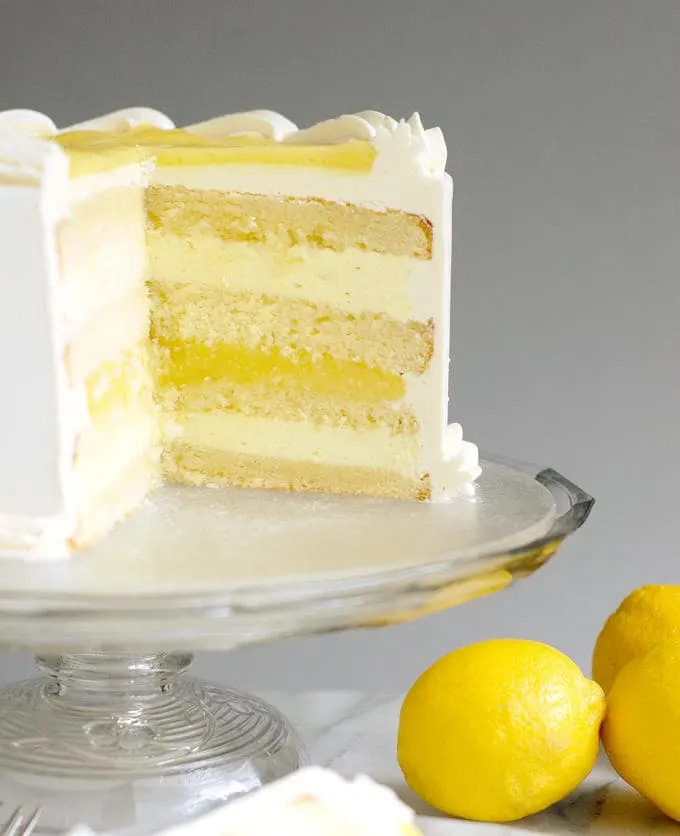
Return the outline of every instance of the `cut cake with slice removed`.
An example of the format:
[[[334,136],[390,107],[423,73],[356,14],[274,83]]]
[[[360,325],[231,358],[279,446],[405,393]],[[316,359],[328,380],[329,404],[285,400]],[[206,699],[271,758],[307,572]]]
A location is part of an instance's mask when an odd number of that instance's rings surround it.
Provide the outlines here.
[[[133,388],[146,405],[152,389],[161,415],[177,428],[163,448],[164,477],[180,482],[442,500],[479,475],[476,447],[463,441],[459,424],[447,426],[452,185],[444,169],[446,149],[439,129],[424,130],[417,115],[401,123],[373,111],[344,117],[300,131],[287,119],[267,111],[237,114],[176,130],[164,115],[142,108],[111,114],[57,133],[47,118],[16,111],[0,116],[1,140],[18,154],[29,145],[71,169],[53,192],[61,197],[86,193],[83,183],[96,182],[114,193],[117,173],[134,154],[140,160],[131,165],[145,183],[143,223],[138,209],[121,209],[119,229],[107,225],[100,238],[105,255],[87,256],[95,222],[67,201],[61,222],[72,227],[73,252],[52,261],[54,276],[76,274],[83,279],[68,296],[47,287],[45,265],[26,267],[42,289],[45,322],[66,346],[59,323],[89,297],[97,298],[102,275],[116,276],[118,310],[102,304],[92,314],[97,332],[118,334],[120,353],[110,352],[95,390],[113,399]],[[113,243],[118,235],[143,242],[150,313],[142,341],[133,342],[135,316],[121,288],[133,288],[139,301],[143,264],[117,256]],[[11,489],[12,473],[0,481],[0,534],[12,529],[15,538],[34,516],[43,524],[49,514],[31,514],[30,499],[12,519],[5,496]],[[56,512],[58,536],[79,545],[73,508]],[[55,437],[64,431],[66,415],[63,396],[44,417]],[[41,374],[47,388],[56,381],[54,353],[43,352]],[[69,441],[60,448],[62,484],[72,478]],[[111,524],[123,510],[93,500],[100,518]],[[34,235],[51,229],[49,216],[37,214],[32,220]],[[37,180],[42,195],[56,182],[52,173]],[[150,353],[153,382],[127,367],[147,368]],[[43,138],[26,137],[32,118]],[[127,493],[133,508],[144,489]],[[131,403],[129,424],[141,426]],[[154,446],[146,438],[144,463]],[[31,459],[38,470],[43,453]],[[139,410],[155,420],[152,408]]]

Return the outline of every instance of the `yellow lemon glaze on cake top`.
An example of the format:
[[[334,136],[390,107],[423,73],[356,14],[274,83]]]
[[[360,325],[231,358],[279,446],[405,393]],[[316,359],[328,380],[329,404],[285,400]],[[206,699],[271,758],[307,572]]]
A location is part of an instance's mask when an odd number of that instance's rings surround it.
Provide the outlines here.
[[[310,145],[277,142],[254,134],[242,134],[220,138],[203,136],[182,129],[166,130],[151,127],[141,127],[121,132],[79,131],[61,133],[53,138],[70,154],[71,176],[76,177],[107,170],[132,161],[143,159],[153,160],[160,166],[190,166],[244,164],[315,167],[360,173],[371,171],[378,150],[366,140],[352,140],[336,144]]]

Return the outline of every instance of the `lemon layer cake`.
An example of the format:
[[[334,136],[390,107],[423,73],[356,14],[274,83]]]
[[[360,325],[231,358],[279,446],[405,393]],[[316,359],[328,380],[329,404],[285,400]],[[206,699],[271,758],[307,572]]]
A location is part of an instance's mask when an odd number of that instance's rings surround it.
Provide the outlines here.
[[[163,445],[162,471],[174,481],[425,500],[445,499],[479,474],[476,447],[463,440],[459,424],[447,426],[452,184],[444,169],[447,151],[439,129],[424,130],[417,115],[399,122],[374,111],[345,116],[301,130],[281,115],[266,111],[229,115],[177,130],[160,112],[133,108],[59,131],[44,116],[17,111],[0,115],[8,177],[18,178],[29,149],[48,161],[24,183],[2,185],[8,207],[21,189],[43,203],[51,195],[59,210],[39,208],[11,235],[22,278],[11,275],[4,291],[35,318],[42,310],[43,357],[40,378],[16,367],[28,398],[54,390],[54,400],[42,412],[61,481],[49,482],[62,507],[56,514],[32,514],[30,496],[21,506],[4,501],[13,481],[12,474],[0,476],[1,531],[23,532],[28,522],[54,520],[75,544],[82,541],[81,529],[100,529],[135,503],[153,479],[154,422],[166,420],[175,428]],[[101,523],[92,527],[69,486],[74,475],[73,440],[63,435],[76,382],[85,400],[73,438],[82,443],[84,420],[92,448],[112,466],[89,467],[101,484],[86,494]],[[33,264],[24,256],[28,232],[40,238],[45,263]],[[75,351],[88,359],[77,375],[64,378],[63,358]],[[135,489],[121,492],[131,501],[115,507],[101,499],[120,492],[124,480],[135,478]],[[22,329],[25,348],[36,339],[36,324]],[[101,436],[108,420],[116,431],[102,448]],[[40,470],[47,454],[32,452],[31,465]],[[16,410],[18,424],[31,407],[28,400]],[[12,334],[2,354],[6,362],[16,343]],[[131,459],[128,473],[114,473],[125,458]],[[14,290],[36,284],[32,298]],[[127,456],[112,450],[115,435]],[[19,453],[8,461],[19,472]],[[37,534],[24,542],[34,548]]]
[[[363,776],[347,781],[331,771],[316,767],[308,767],[302,770],[202,816],[159,832],[157,836],[421,836],[413,811],[399,800],[393,791]],[[90,836],[94,831],[78,826],[68,836]]]

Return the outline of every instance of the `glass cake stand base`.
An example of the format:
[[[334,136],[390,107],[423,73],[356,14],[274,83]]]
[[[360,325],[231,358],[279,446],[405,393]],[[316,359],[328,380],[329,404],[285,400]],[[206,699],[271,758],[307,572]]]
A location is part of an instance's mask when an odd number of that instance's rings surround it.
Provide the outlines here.
[[[307,762],[304,748],[294,729],[276,709],[252,695],[198,680],[185,674],[191,662],[190,654],[148,654],[86,653],[36,658],[43,676],[0,689],[0,795],[4,819],[18,806],[41,808],[38,832],[61,833],[81,822],[98,831],[124,830],[142,833],[205,812],[216,804],[248,792],[292,772]]]
[[[216,650],[310,634],[399,623],[500,590],[540,568],[587,518],[594,499],[555,470],[486,457],[480,478],[449,503],[435,504],[222,489],[163,487],[129,520],[116,527],[104,541],[68,560],[36,562],[17,560],[0,551],[0,647],[37,653],[42,677],[0,689],[0,820],[7,820],[18,805],[42,810],[36,833],[60,833],[80,823],[96,830],[146,834],[276,779],[306,763],[304,749],[296,733],[276,709],[247,694],[195,680],[185,673],[192,657],[176,650]]]

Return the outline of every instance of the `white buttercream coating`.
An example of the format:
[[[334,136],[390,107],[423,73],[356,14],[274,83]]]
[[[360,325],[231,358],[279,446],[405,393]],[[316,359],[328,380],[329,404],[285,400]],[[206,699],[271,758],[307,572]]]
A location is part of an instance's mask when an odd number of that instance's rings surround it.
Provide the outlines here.
[[[287,141],[292,143],[312,145],[321,144],[335,144],[355,140],[373,141],[376,137],[376,128],[367,120],[358,115],[352,115],[348,114],[320,122],[306,129],[297,132],[287,137]]]
[[[49,150],[53,144],[35,136],[24,136],[17,133],[0,133],[0,176],[17,181],[32,180],[37,184],[40,180],[46,167],[49,163],[50,157]]]
[[[37,181],[0,187],[0,274],[8,279],[0,282],[0,379],[5,396],[0,437],[0,510],[0,533],[21,547],[50,547],[46,554],[57,556],[64,552],[64,535],[71,535],[75,522],[68,499],[71,464],[79,418],[77,405],[72,403],[63,361],[65,343],[57,315],[59,272],[55,227],[67,210],[68,158],[61,148],[50,142],[27,138],[17,154],[17,144],[0,139],[0,154],[15,155],[15,173],[34,176]]]
[[[21,109],[0,112],[0,133],[10,133],[36,137],[49,136],[53,135],[57,129],[55,123],[43,113],[31,110]]]
[[[254,110],[246,112],[224,115],[205,121],[187,126],[183,129],[188,132],[216,138],[234,136],[245,134],[254,134],[277,141],[281,141],[298,131],[296,124],[284,116],[273,111],[265,110]]]
[[[13,394],[3,406],[0,445],[0,537],[4,553],[25,557],[56,558],[68,556],[67,541],[73,536],[78,524],[78,508],[83,505],[83,490],[75,481],[72,463],[78,437],[90,421],[85,388],[70,386],[64,362],[68,342],[73,326],[63,309],[65,286],[61,281],[57,240],[57,223],[69,214],[70,206],[105,185],[99,174],[70,181],[68,155],[59,145],[36,134],[49,136],[50,119],[26,110],[0,113],[0,383],[3,392]],[[144,172],[128,167],[110,173],[107,182],[141,183]],[[33,125],[36,135],[28,135]]]
[[[65,127],[61,132],[80,131],[121,131],[141,126],[151,126],[166,130],[174,128],[174,123],[165,113],[146,107],[135,107],[120,110]]]

